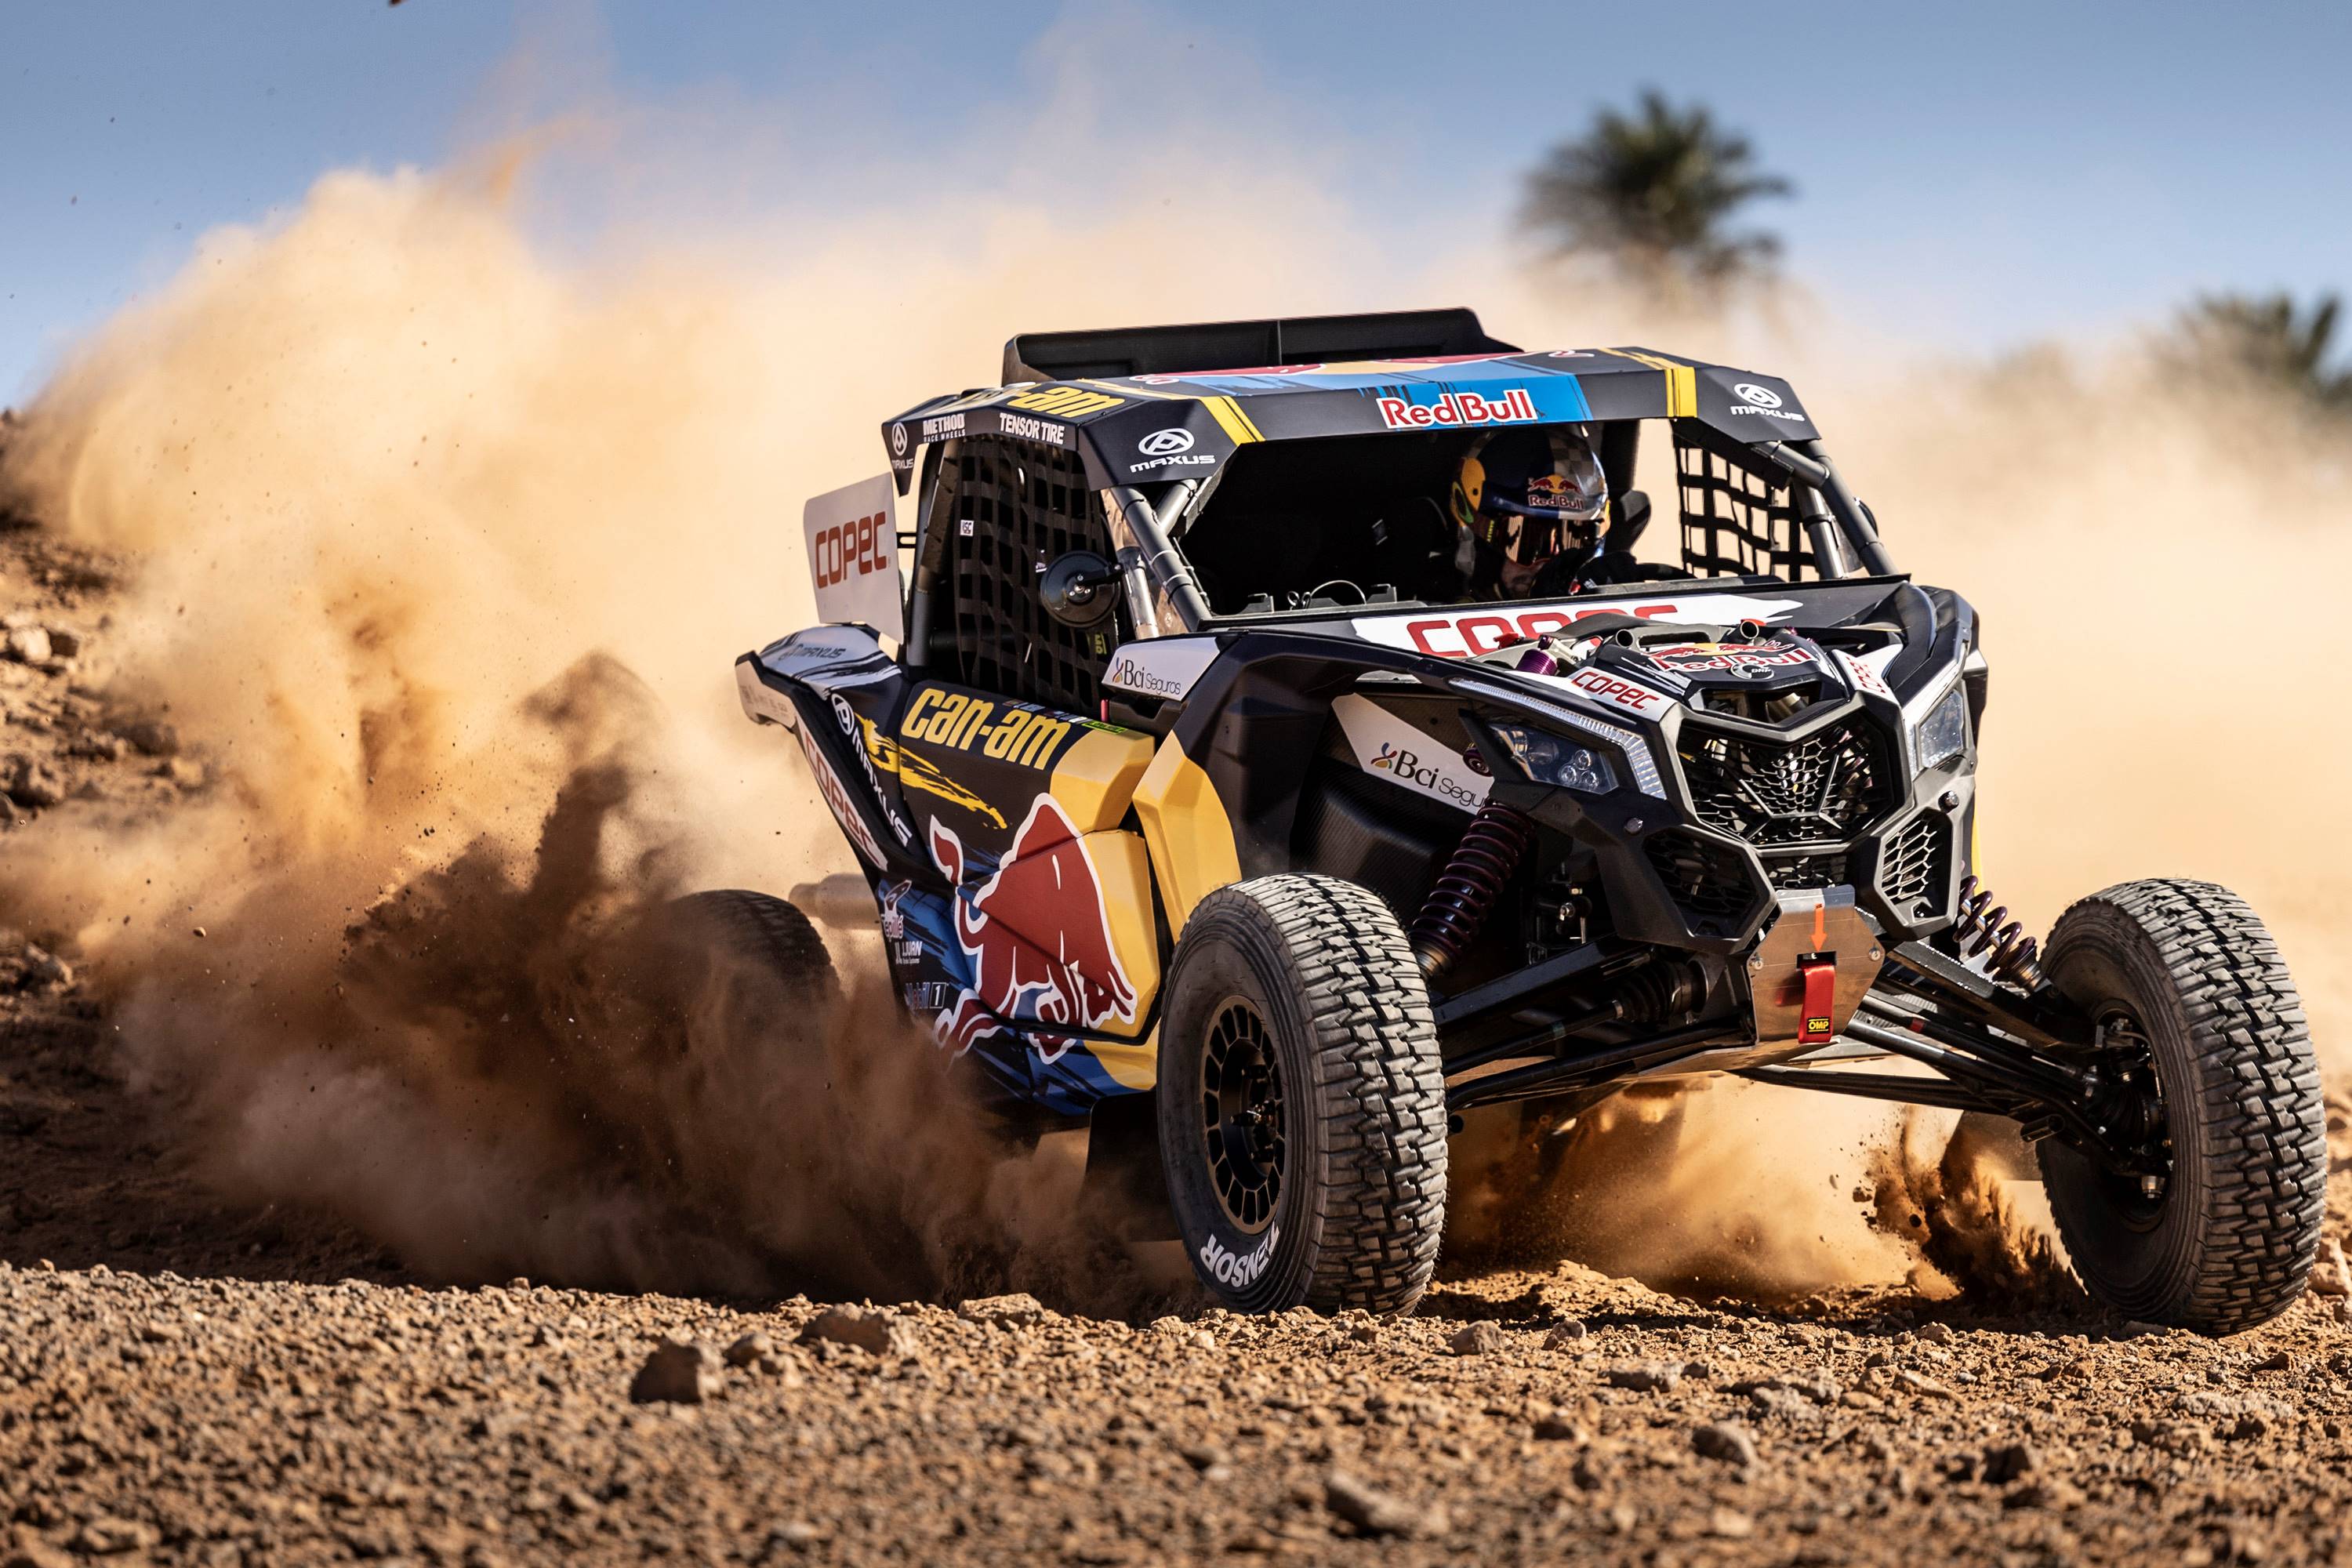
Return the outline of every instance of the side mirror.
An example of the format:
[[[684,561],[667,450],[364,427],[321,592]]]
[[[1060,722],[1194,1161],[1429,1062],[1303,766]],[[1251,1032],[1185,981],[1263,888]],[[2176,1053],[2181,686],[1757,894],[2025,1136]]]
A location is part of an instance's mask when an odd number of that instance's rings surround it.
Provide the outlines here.
[[[1042,605],[1050,616],[1066,626],[1081,628],[1096,626],[1110,615],[1118,603],[1118,574],[1109,561],[1092,552],[1073,551],[1054,561],[1040,578],[1038,589]]]

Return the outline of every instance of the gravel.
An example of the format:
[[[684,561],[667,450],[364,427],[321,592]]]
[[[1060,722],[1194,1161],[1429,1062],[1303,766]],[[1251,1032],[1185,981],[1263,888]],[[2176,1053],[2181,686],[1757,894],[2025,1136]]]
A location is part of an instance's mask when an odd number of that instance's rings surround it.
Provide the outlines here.
[[[2332,1564],[2352,1553],[2352,1337],[2334,1295],[2306,1297],[2276,1323],[2220,1342],[2105,1317],[2074,1297],[2032,1308],[1883,1288],[1770,1304],[1680,1297],[1565,1262],[1501,1268],[1447,1262],[1417,1316],[1242,1319],[1192,1301],[1124,1321],[1050,1293],[903,1303],[625,1294],[568,1281],[446,1282],[416,1275],[373,1239],[317,1215],[214,1190],[160,1092],[131,1086],[95,971],[60,932],[0,932],[0,1568],[116,1563],[210,1564],[377,1561],[467,1566],[661,1559],[675,1563],[1601,1563]],[[180,789],[146,771],[181,748],[86,685],[107,652],[93,563],[26,535],[0,535],[0,604],[46,629],[82,628],[76,674],[0,660],[7,751],[56,773],[70,811],[91,785],[116,809],[168,809]],[[2352,1103],[2332,1105],[2331,1237],[2347,1234]],[[2345,1287],[2339,1251],[2322,1268],[2322,1289]]]

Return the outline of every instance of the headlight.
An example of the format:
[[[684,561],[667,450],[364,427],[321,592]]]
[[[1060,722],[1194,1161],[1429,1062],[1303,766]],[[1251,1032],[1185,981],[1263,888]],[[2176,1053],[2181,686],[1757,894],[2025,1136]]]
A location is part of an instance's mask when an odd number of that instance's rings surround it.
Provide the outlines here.
[[[1618,776],[1607,752],[1527,725],[1499,723],[1489,726],[1520,769],[1531,780],[1596,795],[1610,793],[1618,787]]]
[[[1918,772],[1945,765],[1964,753],[1968,738],[1967,708],[1964,686],[1956,684],[1913,730],[1913,748]]]

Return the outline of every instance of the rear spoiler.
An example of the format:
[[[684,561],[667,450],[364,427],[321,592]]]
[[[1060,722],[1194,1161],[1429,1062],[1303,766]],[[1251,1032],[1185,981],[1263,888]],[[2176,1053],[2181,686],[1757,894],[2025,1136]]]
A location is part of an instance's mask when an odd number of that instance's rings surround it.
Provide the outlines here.
[[[1003,349],[1003,384],[1184,372],[1226,371],[1353,359],[1421,358],[1520,352],[1487,335],[1472,310],[1452,309],[1026,334],[1013,337]]]

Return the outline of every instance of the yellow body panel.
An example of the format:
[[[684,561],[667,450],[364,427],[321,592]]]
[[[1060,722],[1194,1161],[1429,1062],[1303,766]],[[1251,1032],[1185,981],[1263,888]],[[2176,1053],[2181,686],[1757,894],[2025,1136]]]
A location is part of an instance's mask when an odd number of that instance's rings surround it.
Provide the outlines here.
[[[1148,1017],[1161,978],[1152,899],[1150,854],[1143,839],[1130,831],[1087,833],[1081,841],[1097,875],[1113,949],[1135,994],[1135,1027],[1140,1028]],[[1149,1037],[1134,1045],[1082,1042],[1115,1080],[1130,1089],[1150,1089],[1156,1080],[1156,1046]],[[1120,1033],[1125,1027],[1115,1022],[1103,1026],[1105,1032]]]
[[[1151,737],[1139,732],[1087,729],[1053,766],[1047,787],[1080,834],[1090,834],[1114,828],[1125,816],[1139,783],[1151,763],[1154,748]]]
[[[1212,890],[1240,879],[1238,855],[1230,818],[1207,773],[1171,738],[1163,742],[1133,793],[1133,804],[1159,875],[1160,889],[1171,930],[1179,935],[1193,907]]]

